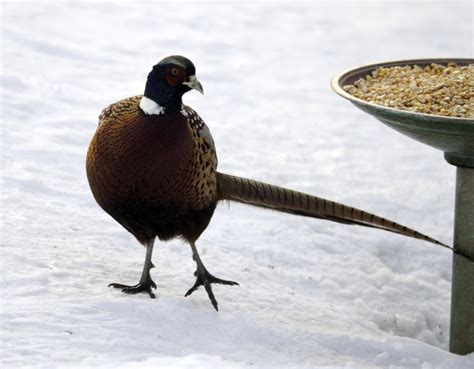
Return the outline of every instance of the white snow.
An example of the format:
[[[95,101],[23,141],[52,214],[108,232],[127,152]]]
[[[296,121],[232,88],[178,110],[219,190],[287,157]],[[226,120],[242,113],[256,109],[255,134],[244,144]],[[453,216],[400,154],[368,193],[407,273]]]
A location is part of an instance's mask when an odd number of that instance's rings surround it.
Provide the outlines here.
[[[107,368],[474,368],[474,354],[463,357],[448,352],[451,269],[451,253],[441,247],[385,232],[286,215],[240,205],[219,206],[211,223],[197,244],[206,267],[217,277],[239,281],[240,286],[214,286],[220,309],[216,314],[202,288],[186,299],[183,295],[194,284],[194,267],[190,248],[179,241],[155,244],[152,277],[159,284],[155,301],[144,294],[131,296],[106,286],[112,282],[137,284],[146,250],[95,204],[85,177],[85,154],[102,108],[120,99],[142,93],[149,69],[166,55],[183,54],[194,62],[207,95],[190,92],[183,98],[209,125],[218,149],[220,170],[304,191],[362,208],[415,228],[445,242],[452,243],[455,168],[444,162],[441,153],[401,136],[355,108],[330,90],[330,77],[348,68],[385,60],[433,57],[473,57],[473,2],[446,1],[221,3],[217,2],[48,2],[2,2],[1,51],[2,126],[1,153],[2,207],[0,367],[48,368],[90,367]]]

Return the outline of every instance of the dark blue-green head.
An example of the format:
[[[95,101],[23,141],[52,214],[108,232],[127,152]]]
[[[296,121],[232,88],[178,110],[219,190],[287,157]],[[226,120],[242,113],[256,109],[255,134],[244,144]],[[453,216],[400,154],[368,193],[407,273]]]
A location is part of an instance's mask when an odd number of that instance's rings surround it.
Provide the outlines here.
[[[203,89],[201,84],[196,77],[196,70],[194,64],[188,59],[182,56],[174,55],[165,58],[155,65],[148,75],[144,93],[144,97],[147,99],[142,99],[140,106],[145,113],[150,114],[159,114],[161,108],[161,113],[166,112],[180,110],[182,105],[182,96],[187,92],[193,89],[203,93]],[[153,102],[159,106],[152,108]]]

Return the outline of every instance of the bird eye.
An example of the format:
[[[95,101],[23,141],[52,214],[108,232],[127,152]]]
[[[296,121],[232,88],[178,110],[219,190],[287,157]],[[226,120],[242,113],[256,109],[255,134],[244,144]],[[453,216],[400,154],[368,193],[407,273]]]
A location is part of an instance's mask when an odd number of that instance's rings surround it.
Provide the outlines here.
[[[178,76],[179,74],[179,70],[175,68],[171,69],[171,74],[174,76]]]

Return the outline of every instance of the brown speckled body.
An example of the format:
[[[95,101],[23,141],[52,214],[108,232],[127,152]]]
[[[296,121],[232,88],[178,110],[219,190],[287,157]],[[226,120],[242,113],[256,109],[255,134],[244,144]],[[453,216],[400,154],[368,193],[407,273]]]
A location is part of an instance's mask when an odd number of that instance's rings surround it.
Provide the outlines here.
[[[96,200],[102,208],[136,237],[143,244],[157,236],[163,240],[179,236],[194,242],[209,224],[217,202],[216,168],[217,162],[213,142],[200,135],[204,124],[198,115],[189,107],[184,107],[183,111],[157,115],[145,115],[139,107],[141,95],[118,101],[105,109],[99,117],[99,125],[90,145],[87,156],[87,173],[91,189]]]

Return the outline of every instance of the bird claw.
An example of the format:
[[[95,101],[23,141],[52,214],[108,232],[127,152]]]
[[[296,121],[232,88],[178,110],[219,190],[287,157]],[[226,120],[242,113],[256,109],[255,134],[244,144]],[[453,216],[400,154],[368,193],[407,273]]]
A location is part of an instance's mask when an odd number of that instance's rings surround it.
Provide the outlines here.
[[[121,289],[123,293],[132,294],[144,293],[148,293],[149,297],[154,299],[156,297],[154,293],[152,292],[152,288],[156,289],[156,285],[154,281],[151,279],[149,279],[132,286],[116,283],[112,283],[107,286],[110,287]]]
[[[195,284],[189,289],[185,295],[185,297],[190,295],[201,286],[204,286],[210,300],[214,308],[218,311],[218,305],[212,290],[211,284],[214,283],[218,284],[231,285],[239,285],[237,282],[219,279],[211,274],[205,269],[202,271],[198,269],[194,274],[197,278]]]

